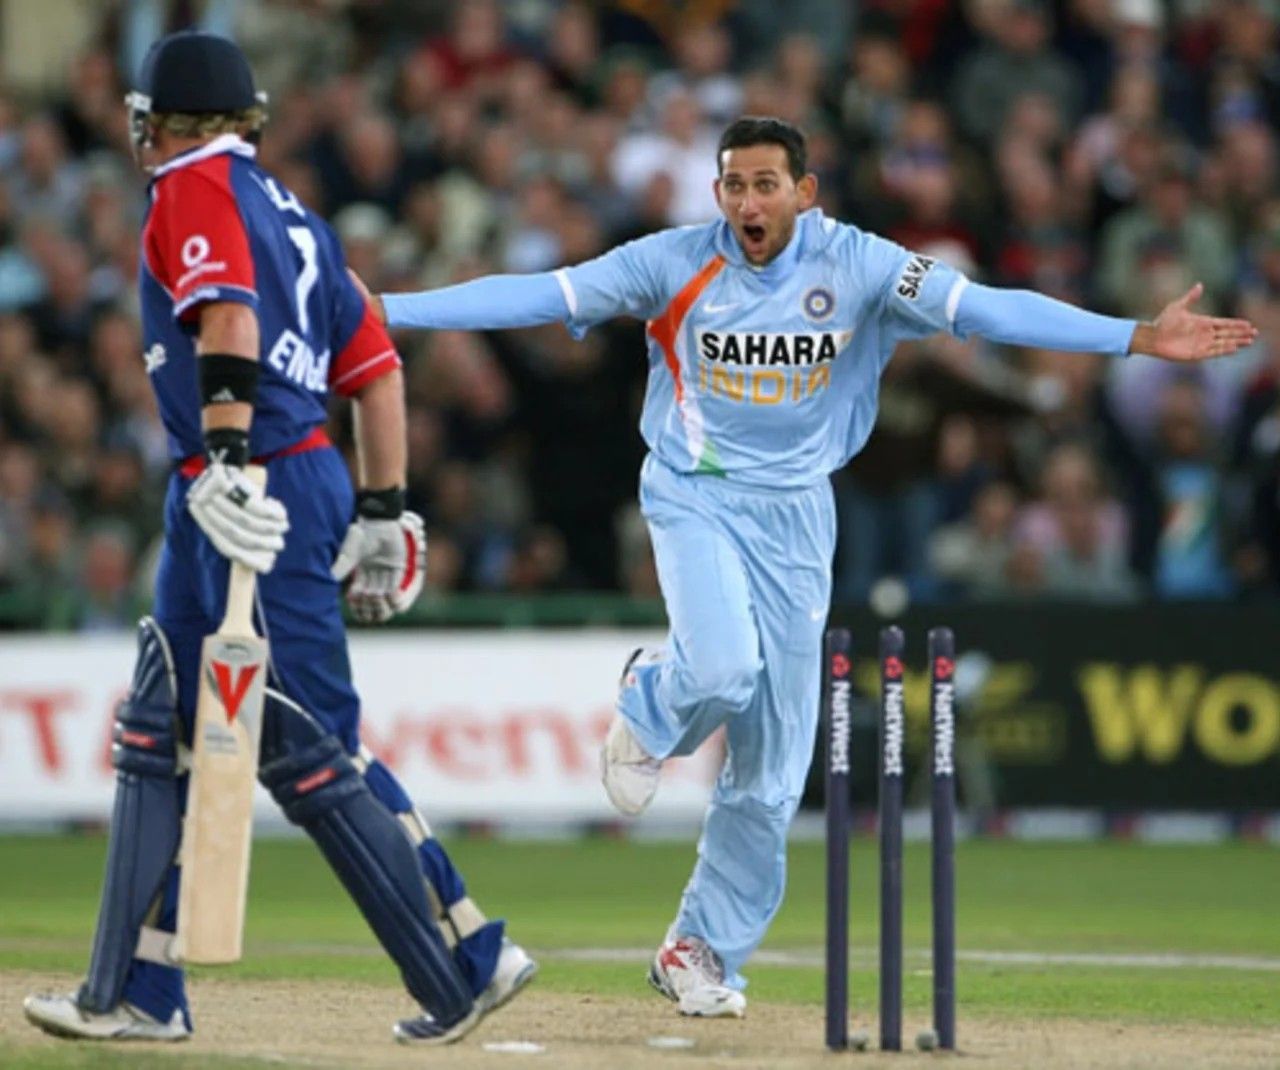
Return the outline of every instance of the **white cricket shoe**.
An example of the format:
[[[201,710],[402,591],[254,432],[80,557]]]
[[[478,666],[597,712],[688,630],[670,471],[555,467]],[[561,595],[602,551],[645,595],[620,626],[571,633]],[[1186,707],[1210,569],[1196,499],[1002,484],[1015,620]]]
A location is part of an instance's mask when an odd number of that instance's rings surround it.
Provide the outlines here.
[[[537,963],[519,945],[504,937],[494,974],[486,988],[476,997],[471,1011],[460,1021],[449,1027],[441,1027],[430,1013],[424,1012],[416,1017],[399,1021],[393,1027],[393,1036],[402,1044],[421,1046],[438,1046],[452,1044],[463,1038],[486,1016],[508,1002],[532,981],[538,970]]]
[[[647,808],[657,791],[662,762],[648,754],[632,732],[624,717],[619,713],[614,716],[601,751],[602,781],[607,795],[616,809],[627,816],[637,816]],[[621,689],[636,684],[632,669],[638,663],[651,663],[661,659],[662,649],[641,647],[632,652],[624,666],[619,685]]]
[[[502,946],[493,977],[489,983],[475,1000],[482,1016],[490,1013],[508,1002],[533,980],[538,970],[538,965],[526,951],[508,938],[504,937]]]
[[[745,1015],[746,1001],[744,994],[724,985],[724,969],[721,959],[709,945],[695,937],[676,936],[667,940],[659,949],[650,968],[648,980],[655,989],[677,1004],[680,1013],[687,1016],[740,1018]]]
[[[176,1009],[168,1022],[162,1022],[129,1003],[122,1003],[111,1012],[99,1013],[80,1009],[74,994],[29,995],[23,1002],[24,1013],[31,1023],[51,1035],[72,1039],[181,1041],[189,1038],[191,1034],[180,1009]]]

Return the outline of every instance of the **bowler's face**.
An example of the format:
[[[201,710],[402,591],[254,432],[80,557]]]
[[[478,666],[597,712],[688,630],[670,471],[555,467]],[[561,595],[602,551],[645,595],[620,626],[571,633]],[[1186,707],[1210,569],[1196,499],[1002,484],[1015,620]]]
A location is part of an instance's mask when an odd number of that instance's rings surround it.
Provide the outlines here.
[[[797,215],[812,206],[816,195],[817,179],[809,173],[796,181],[789,170],[786,150],[777,144],[761,144],[725,150],[720,158],[720,176],[714,184],[719,207],[733,229],[749,262],[758,266],[769,262],[786,246],[793,232]]]

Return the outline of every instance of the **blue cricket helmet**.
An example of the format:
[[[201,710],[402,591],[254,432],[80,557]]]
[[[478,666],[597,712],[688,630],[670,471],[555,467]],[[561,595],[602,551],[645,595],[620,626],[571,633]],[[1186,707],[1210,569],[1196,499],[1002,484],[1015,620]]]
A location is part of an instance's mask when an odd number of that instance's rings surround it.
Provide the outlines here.
[[[192,114],[230,112],[252,108],[257,101],[252,71],[244,54],[237,44],[226,38],[202,32],[180,32],[162,38],[154,44],[143,61],[138,89],[150,98],[152,112]]]
[[[148,137],[146,118],[152,114],[213,114],[243,111],[265,103],[265,96],[256,90],[252,71],[244,54],[237,44],[226,38],[204,32],[184,31],[163,37],[153,44],[143,61],[137,89],[126,97],[130,112],[134,145],[144,145]]]

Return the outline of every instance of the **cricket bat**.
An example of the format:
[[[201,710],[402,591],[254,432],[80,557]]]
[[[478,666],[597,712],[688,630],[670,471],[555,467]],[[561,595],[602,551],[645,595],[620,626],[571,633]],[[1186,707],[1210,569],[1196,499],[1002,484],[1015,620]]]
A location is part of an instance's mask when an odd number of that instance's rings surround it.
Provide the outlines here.
[[[181,875],[176,934],[168,951],[174,962],[217,965],[237,961],[241,956],[250,856],[253,799],[258,764],[267,660],[267,641],[256,634],[252,622],[256,574],[244,565],[231,562],[226,614],[216,632],[203,640],[189,788],[179,856]],[[267,474],[262,466],[246,466],[245,476],[264,487]]]

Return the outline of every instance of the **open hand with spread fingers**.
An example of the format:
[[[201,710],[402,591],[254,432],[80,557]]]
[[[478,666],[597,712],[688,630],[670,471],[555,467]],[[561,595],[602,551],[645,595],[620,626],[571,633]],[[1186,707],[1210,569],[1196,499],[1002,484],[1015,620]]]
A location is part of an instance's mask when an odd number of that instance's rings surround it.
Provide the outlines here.
[[[1258,335],[1258,329],[1247,320],[1207,316],[1193,311],[1191,307],[1203,294],[1204,286],[1197,282],[1186,294],[1168,304],[1152,323],[1139,325],[1133,336],[1129,352],[1150,354],[1171,361],[1195,361],[1229,355],[1252,344]]]

